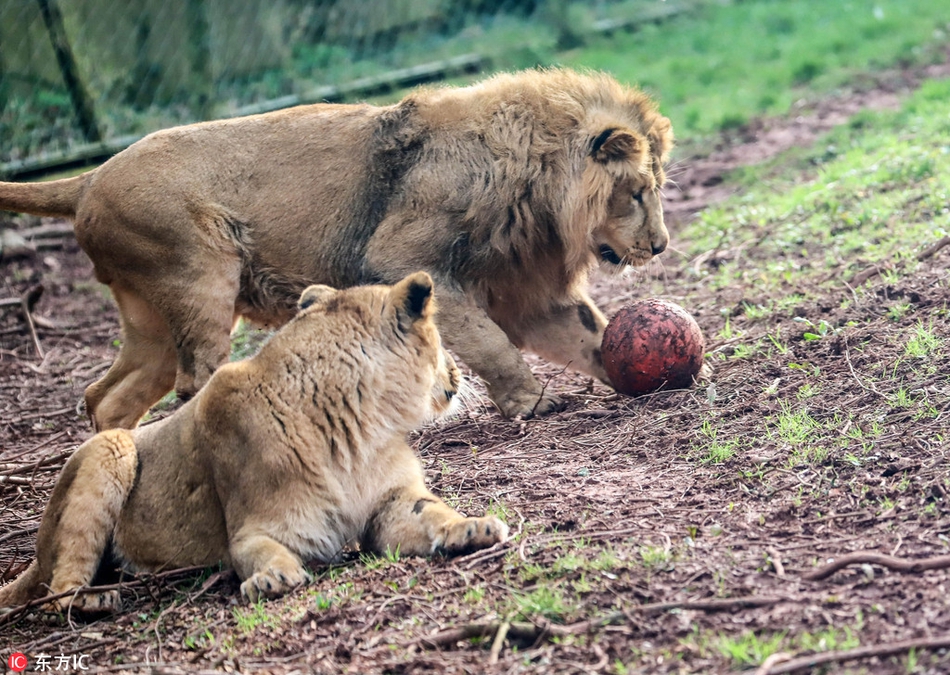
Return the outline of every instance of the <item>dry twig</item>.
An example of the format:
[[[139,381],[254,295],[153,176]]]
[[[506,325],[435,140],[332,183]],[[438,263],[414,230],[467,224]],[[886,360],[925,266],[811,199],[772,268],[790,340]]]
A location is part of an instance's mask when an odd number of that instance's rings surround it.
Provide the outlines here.
[[[790,599],[770,596],[744,596],[738,598],[654,603],[636,606],[623,611],[617,611],[600,618],[583,621],[567,625],[557,625],[544,620],[537,623],[496,621],[471,623],[417,639],[402,646],[407,647],[415,645],[432,648],[448,647],[462,640],[499,634],[503,624],[509,624],[505,635],[522,642],[536,641],[549,637],[562,637],[584,634],[598,628],[627,621],[632,614],[654,614],[675,609],[685,609],[711,612],[773,605]]]
[[[137,587],[144,587],[148,590],[148,584],[152,582],[170,577],[189,574],[207,569],[207,566],[190,566],[157,573],[140,575],[129,581],[124,581],[114,584],[79,588],[60,593],[38,598],[19,606],[10,608],[9,612],[0,616],[0,626],[11,623],[29,609],[47,604],[57,599],[90,593],[100,593],[113,590],[119,590]],[[212,578],[218,579],[215,574]]]
[[[765,549],[770,561],[775,570],[777,576],[784,577],[785,573],[784,567],[781,561],[781,557],[777,550],[771,547]]]
[[[37,355],[41,360],[45,358],[45,353],[40,343],[32,315],[32,311],[34,307],[43,293],[44,288],[41,284],[33,287],[23,294],[21,298],[21,306],[24,319],[26,321]]]

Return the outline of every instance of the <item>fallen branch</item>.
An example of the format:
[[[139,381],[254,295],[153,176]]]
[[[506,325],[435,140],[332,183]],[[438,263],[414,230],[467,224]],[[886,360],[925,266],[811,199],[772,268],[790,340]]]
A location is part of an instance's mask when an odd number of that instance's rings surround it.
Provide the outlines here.
[[[48,437],[38,444],[25,450],[20,451],[15,454],[8,457],[3,457],[1,452],[0,456],[5,462],[9,462],[39,450],[63,437],[68,432],[64,431],[60,431]]]
[[[880,274],[890,267],[889,265],[876,264],[868,267],[854,275],[851,282],[852,286],[860,286],[871,278]],[[932,257],[946,246],[950,245],[950,235],[947,235],[916,255],[916,261],[923,261]]]
[[[0,485],[8,484],[13,485],[31,485],[33,481],[29,478],[26,478],[18,476],[0,475]]]
[[[880,274],[886,267],[879,265],[873,265],[857,273],[852,279],[851,284],[856,287],[861,285],[873,277]]]
[[[917,261],[922,261],[933,256],[943,248],[950,244],[950,235],[947,235],[916,255]]]
[[[33,463],[25,464],[4,463],[0,464],[0,477],[7,475],[11,476],[19,474],[32,473],[41,468],[49,468],[52,470],[59,470],[59,466],[50,467],[50,465],[59,464],[70,457],[73,451],[66,451],[53,456],[44,458]]]
[[[950,634],[931,638],[912,639],[886,644],[863,647],[847,650],[825,652],[803,657],[798,657],[770,667],[763,671],[757,671],[756,675],[779,675],[812,668],[824,664],[841,662],[874,657],[885,657],[908,652],[915,649],[937,649],[950,647]]]
[[[498,662],[500,653],[503,647],[506,638],[510,629],[510,624],[508,621],[504,621],[499,627],[494,639],[490,652],[489,661],[488,660],[489,665],[494,665]]]
[[[38,531],[39,524],[37,524],[32,526],[8,532],[3,535],[0,535],[0,544],[10,539],[18,537],[32,534]],[[0,578],[0,580],[7,578],[5,576]]]
[[[856,551],[843,556],[814,571],[802,575],[803,579],[813,581],[825,579],[844,567],[854,564],[875,564],[900,572],[918,573],[926,570],[950,568],[950,555],[940,556],[917,560],[909,560],[870,551]]]
[[[654,614],[676,609],[707,611],[721,611],[774,605],[790,599],[770,596],[746,596],[738,598],[654,603],[631,607],[626,610],[613,612],[603,617],[565,625],[553,624],[545,620],[537,623],[496,621],[471,623],[419,638],[402,646],[407,647],[415,645],[432,648],[448,647],[459,641],[479,637],[497,636],[507,623],[506,636],[516,641],[531,642],[550,637],[564,637],[584,634],[601,627],[627,621],[632,614]]]

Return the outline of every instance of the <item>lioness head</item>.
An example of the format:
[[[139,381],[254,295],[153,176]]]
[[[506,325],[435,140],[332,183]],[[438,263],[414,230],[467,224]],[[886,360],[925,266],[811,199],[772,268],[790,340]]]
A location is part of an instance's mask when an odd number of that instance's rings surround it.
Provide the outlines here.
[[[393,286],[366,286],[340,290],[322,285],[309,286],[301,295],[298,306],[301,311],[331,314],[349,312],[359,321],[366,338],[361,341],[362,353],[379,377],[372,384],[376,394],[394,404],[398,401],[411,401],[419,418],[410,425],[454,411],[461,382],[461,375],[452,356],[444,349],[434,319],[436,307],[431,276],[424,272],[416,272]],[[413,397],[427,391],[421,410]]]
[[[665,249],[670,239],[664,222],[660,191],[666,179],[663,165],[672,142],[671,126],[667,118],[656,115],[648,131],[644,134],[630,128],[607,127],[592,139],[585,180],[589,195],[599,193],[601,200],[606,196],[604,218],[594,220],[600,223],[592,232],[591,244],[595,255],[601,262],[614,269],[628,265],[642,266]]]

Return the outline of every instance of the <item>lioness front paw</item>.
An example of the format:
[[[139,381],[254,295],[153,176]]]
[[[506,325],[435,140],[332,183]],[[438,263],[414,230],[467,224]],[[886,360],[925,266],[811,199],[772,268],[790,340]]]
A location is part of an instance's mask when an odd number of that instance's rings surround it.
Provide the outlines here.
[[[439,548],[445,553],[458,554],[490,547],[496,543],[507,541],[508,527],[504,522],[493,516],[486,516],[481,518],[467,518],[450,526],[446,534],[445,540]]]
[[[495,403],[503,415],[507,418],[511,419],[519,416],[524,419],[560,410],[564,407],[564,402],[558,396],[548,393],[531,393],[521,392],[502,397]]]
[[[310,582],[312,578],[303,567],[299,565],[295,568],[280,568],[272,565],[267,570],[255,573],[243,582],[240,587],[242,595],[247,601],[253,603],[262,598],[274,598],[282,595],[295,588]]]

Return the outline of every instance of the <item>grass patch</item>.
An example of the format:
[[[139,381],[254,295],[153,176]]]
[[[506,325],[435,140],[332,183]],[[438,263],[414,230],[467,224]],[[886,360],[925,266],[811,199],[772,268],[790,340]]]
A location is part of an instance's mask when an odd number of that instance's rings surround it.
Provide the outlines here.
[[[542,617],[547,619],[560,621],[570,610],[568,603],[560,589],[552,586],[542,586],[526,594],[516,594],[512,596],[515,613],[518,618],[529,620],[533,618]]]
[[[708,634],[696,633],[686,642],[695,643],[701,653],[708,653],[711,648],[729,660],[735,669],[745,669],[758,666],[771,655],[779,651],[820,653],[825,651],[853,649],[861,645],[856,632],[860,628],[860,618],[858,625],[853,628],[849,626],[838,628],[832,626],[819,631],[789,635],[787,631],[758,633],[750,631],[737,636],[719,634],[710,638]]]
[[[704,464],[721,464],[734,457],[738,448],[738,439],[732,438],[725,440],[719,440],[719,431],[712,421],[707,419],[703,421],[700,429],[701,441],[694,445],[693,454]]]
[[[263,599],[245,608],[234,608],[233,615],[237,629],[243,634],[249,634],[262,627],[269,628],[277,628],[280,624],[280,618],[277,616],[267,611],[267,604]]]
[[[863,115],[831,133],[807,159],[810,177],[802,181],[801,173],[775,177],[773,167],[789,158],[779,158],[775,163],[746,171],[747,190],[743,196],[704,212],[682,234],[692,256],[722,248],[754,246],[739,268],[725,263],[717,269],[703,271],[716,288],[739,284],[757,287],[762,295],[795,293],[819,276],[825,284],[837,284],[840,277],[847,279],[874,264],[885,264],[897,278],[914,270],[914,254],[950,232],[950,137],[950,81],[929,81],[897,111]],[[817,342],[836,332],[834,326],[802,316],[802,339]],[[882,316],[901,322],[914,308],[904,300],[895,300],[882,309]],[[793,312],[798,298],[775,309]]]
[[[679,137],[703,135],[744,125],[752,116],[784,114],[807,88],[809,95],[829,91],[847,82],[854,72],[871,70],[896,64],[922,63],[937,58],[936,45],[946,40],[946,10],[930,0],[884,0],[869,4],[853,1],[828,3],[821,0],[799,0],[792,2],[709,3],[688,14],[662,24],[642,26],[641,30],[598,43],[564,60],[569,65],[607,70],[628,83],[637,83],[661,99],[663,112],[670,117]],[[920,36],[927,36],[930,42],[922,45]],[[927,170],[921,164],[909,171]]]

